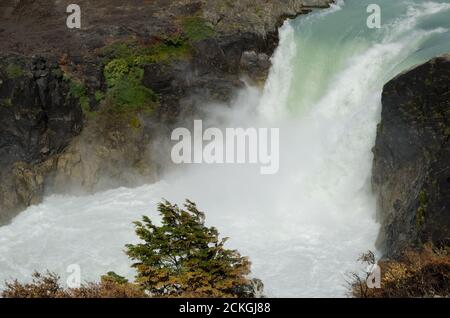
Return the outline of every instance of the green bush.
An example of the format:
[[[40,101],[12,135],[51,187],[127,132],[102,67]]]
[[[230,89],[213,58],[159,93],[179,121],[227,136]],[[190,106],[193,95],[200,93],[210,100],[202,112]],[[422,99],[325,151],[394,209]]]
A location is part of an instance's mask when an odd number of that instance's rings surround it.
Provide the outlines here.
[[[188,17],[182,20],[182,24],[183,30],[187,37],[192,41],[197,41],[212,37],[216,34],[214,30],[207,21],[200,17]]]
[[[143,50],[143,54],[137,56],[135,60],[136,64],[141,65],[148,63],[156,63],[161,62],[166,63],[175,60],[185,59],[190,56],[192,50],[189,44],[183,40],[179,38],[170,37],[166,39],[162,42]]]
[[[104,74],[108,88],[106,96],[112,105],[112,109],[119,112],[138,111],[153,112],[154,108],[158,103],[158,96],[149,88],[142,85],[142,81],[144,73],[144,66],[148,64],[160,62],[164,63],[172,60],[185,58],[190,55],[191,49],[189,45],[182,37],[172,36],[166,38],[159,42],[149,46],[142,46],[135,42],[121,43],[116,43],[104,48],[103,53],[105,57],[106,65],[104,69]]]
[[[88,98],[84,84],[78,81],[73,79],[69,79],[69,94],[79,99],[80,104],[82,109],[84,113],[89,113],[90,111],[89,98]]]
[[[114,100],[115,106],[118,111],[143,110],[147,111],[151,111],[153,105],[157,102],[157,97],[152,90],[134,82],[130,81],[126,78],[124,78],[116,83],[108,92],[109,96]]]
[[[124,278],[112,272],[101,277],[101,281],[97,283],[88,283],[84,284],[78,288],[66,288],[60,284],[60,277],[54,273],[48,272],[44,274],[35,271],[32,276],[32,282],[23,284],[15,280],[11,282],[6,282],[6,288],[0,292],[0,296],[4,298],[147,298],[146,294],[134,284],[130,283]]]
[[[407,248],[400,257],[393,259],[386,259],[378,262],[381,272],[381,281],[380,288],[368,288],[366,281],[370,274],[369,272],[362,277],[353,273],[353,278],[350,282],[351,288],[351,296],[359,298],[417,298],[450,297],[450,247],[437,248],[430,244],[427,244],[418,249]],[[371,259],[360,258],[363,263],[371,265],[376,264],[375,259]]]
[[[113,104],[114,109],[119,112],[143,110],[141,111],[151,112],[158,100],[157,95],[150,89],[142,85],[142,81],[144,73],[142,68],[135,66],[131,66],[123,59],[117,59],[112,61],[105,67],[104,74],[108,86],[107,97],[109,97]]]
[[[225,249],[226,238],[220,239],[216,228],[205,226],[205,214],[199,211],[194,203],[187,200],[184,209],[165,201],[158,205],[158,210],[162,218],[160,226],[154,225],[150,218],[144,216],[142,222],[135,222],[136,232],[141,242],[137,244],[126,245],[126,253],[135,262],[132,266],[138,271],[134,282],[130,282],[125,278],[113,272],[109,272],[102,276],[99,283],[87,283],[78,288],[65,288],[60,283],[60,279],[56,274],[49,272],[42,274],[37,272],[32,275],[33,279],[31,283],[22,284],[16,280],[5,283],[5,289],[0,292],[0,297],[11,298],[106,298],[175,297],[256,297],[256,286],[261,293],[263,286],[261,281],[255,279],[251,280],[247,277],[250,272],[250,262],[246,257],[242,257],[237,250]]]
[[[121,58],[118,58],[113,60],[107,64],[104,70],[104,73],[107,84],[109,87],[113,87],[115,85],[127,75],[130,71],[130,69],[128,63],[125,59]]]
[[[98,102],[102,101],[105,98],[105,94],[101,91],[96,91],[95,94],[95,100]]]
[[[191,54],[192,49],[187,41],[183,38],[179,36],[167,36],[160,41],[148,46],[142,45],[135,42],[123,42],[111,44],[103,49],[104,61],[107,64],[114,60],[120,60],[123,65],[116,65],[116,67],[123,67],[124,62],[130,67],[138,66],[140,67],[150,63],[165,63],[174,60],[188,58]]]
[[[126,246],[128,256],[136,262],[132,265],[137,271],[136,282],[145,290],[155,296],[184,297],[254,297],[253,282],[246,277],[250,272],[250,262],[246,257],[242,257],[237,250],[227,250],[224,246],[227,239],[219,239],[219,234],[216,228],[205,226],[205,215],[199,211],[194,203],[187,200],[183,209],[166,201],[158,204],[158,210],[162,218],[162,224],[158,226],[154,225],[150,218],[144,216],[142,222],[135,222],[137,236],[143,241],[135,245],[130,244]]]
[[[105,62],[107,62],[111,60],[112,59],[123,59],[127,60],[131,56],[135,55],[136,51],[135,53],[136,47],[135,49],[136,44],[132,42],[131,43],[125,42],[116,42],[106,46],[102,49],[102,53],[105,57]]]
[[[417,227],[420,228],[424,225],[425,221],[426,212],[427,208],[427,196],[425,191],[421,191],[419,194],[418,198],[419,200],[419,206],[417,210],[416,221]]]
[[[24,74],[24,72],[21,66],[14,64],[8,64],[5,69],[5,70],[7,77],[12,79],[20,77]]]

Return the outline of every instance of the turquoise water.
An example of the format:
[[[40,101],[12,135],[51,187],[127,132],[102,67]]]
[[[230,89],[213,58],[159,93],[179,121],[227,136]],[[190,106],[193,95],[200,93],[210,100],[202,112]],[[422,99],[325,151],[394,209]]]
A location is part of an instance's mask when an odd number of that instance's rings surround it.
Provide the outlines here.
[[[280,128],[280,172],[275,176],[260,176],[258,167],[228,165],[220,166],[184,166],[164,176],[161,182],[136,188],[121,188],[83,197],[53,195],[19,215],[12,224],[0,228],[0,281],[10,278],[27,279],[34,269],[56,271],[65,279],[67,265],[76,264],[81,266],[83,280],[95,280],[110,269],[132,278],[133,274],[123,250],[124,244],[136,241],[131,222],[146,214],[155,217],[155,205],[162,197],[180,203],[186,198],[193,200],[206,212],[208,223],[217,226],[223,235],[231,237],[230,246],[249,256],[253,264],[253,274],[264,281],[268,296],[301,297],[341,297],[347,294],[346,273],[359,269],[356,259],[361,252],[374,249],[379,227],[375,219],[376,199],[371,190],[372,149],[376,135],[376,126],[380,119],[382,86],[400,72],[437,55],[450,51],[450,1],[346,0],[327,10],[322,10],[286,23],[280,30],[280,44],[272,59],[273,66],[263,92],[252,86],[242,91],[231,107],[208,105],[209,121],[215,125],[227,127],[264,126]],[[382,28],[370,30],[366,25],[366,8],[371,2],[381,5]]]
[[[356,59],[373,54],[373,65],[367,64],[366,72],[372,73],[365,80],[370,81],[370,88],[379,89],[388,80],[400,72],[433,57],[450,51],[450,10],[449,12],[450,1],[398,1],[348,0],[337,4],[343,9],[336,9],[330,13],[321,13],[300,18],[292,22],[297,49],[291,63],[294,75],[289,96],[288,108],[292,111],[300,111],[313,106],[317,100],[334,86],[339,79],[339,73]],[[381,29],[369,29],[366,24],[369,13],[365,13],[369,4],[378,4],[381,9]],[[394,51],[397,46],[401,52],[393,52],[387,49],[390,45]],[[378,68],[379,59],[384,59]],[[350,81],[347,85],[356,85]]]

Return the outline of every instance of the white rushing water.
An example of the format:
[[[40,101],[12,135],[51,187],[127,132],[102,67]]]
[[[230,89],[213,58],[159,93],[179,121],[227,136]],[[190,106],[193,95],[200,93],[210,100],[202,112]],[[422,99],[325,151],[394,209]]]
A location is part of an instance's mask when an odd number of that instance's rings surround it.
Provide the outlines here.
[[[63,278],[67,276],[66,269],[69,264],[80,264],[84,280],[95,280],[109,270],[132,277],[133,272],[123,250],[124,244],[137,241],[131,223],[144,214],[156,217],[156,205],[162,197],[181,204],[186,197],[196,202],[201,210],[206,211],[208,224],[218,227],[222,235],[232,237],[228,245],[251,257],[253,275],[264,280],[267,295],[291,297],[345,296],[347,290],[345,273],[357,269],[356,259],[361,252],[373,249],[379,228],[375,220],[375,201],[370,184],[373,147],[379,118],[381,93],[384,83],[404,69],[450,50],[449,19],[450,1],[378,1],[382,9],[382,30],[371,30],[366,27],[366,8],[371,1],[350,0],[286,23],[280,30],[280,44],[273,58],[273,67],[263,92],[250,86],[240,93],[231,108],[209,104],[209,124],[226,127],[242,127],[265,126],[280,128],[280,172],[275,175],[259,175],[259,167],[246,165],[209,166],[205,165],[183,166],[165,176],[161,182],[132,189],[122,188],[82,197],[56,195],[47,197],[41,205],[31,207],[14,219],[11,225],[0,227],[0,280],[15,278],[26,281],[33,270],[49,270],[58,272]]]

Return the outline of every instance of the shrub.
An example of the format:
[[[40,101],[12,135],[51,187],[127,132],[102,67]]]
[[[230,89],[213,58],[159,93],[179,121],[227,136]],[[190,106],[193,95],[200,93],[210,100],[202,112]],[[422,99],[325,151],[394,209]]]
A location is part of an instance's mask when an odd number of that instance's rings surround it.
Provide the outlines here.
[[[158,99],[157,95],[150,89],[142,85],[144,70],[138,67],[131,67],[122,59],[118,60],[113,60],[106,66],[104,71],[108,86],[107,96],[112,100],[115,110],[121,112],[142,110],[147,112],[151,112]]]
[[[69,94],[74,97],[78,99],[79,99],[80,105],[82,109],[85,114],[89,114],[90,110],[89,97],[87,96],[86,89],[84,85],[84,84],[77,80],[68,78],[69,84]]]
[[[126,60],[122,58],[118,58],[120,59],[115,59],[108,63],[105,68],[104,71],[105,78],[108,85],[108,86],[112,87],[117,84],[117,82],[123,79],[130,71],[129,65],[128,64]]]
[[[25,284],[20,283],[16,280],[10,282],[6,282],[6,288],[2,291],[1,296],[5,298],[59,298],[64,297],[65,293],[64,289],[60,285],[59,278],[56,274],[48,272],[44,274],[36,272],[32,274],[32,282]]]
[[[150,45],[141,45],[135,41],[127,42],[117,42],[105,47],[102,51],[105,65],[114,60],[120,60],[126,63],[130,67],[142,67],[146,64],[152,63],[169,62],[173,60],[188,58],[191,54],[191,48],[188,42],[182,37],[178,35],[163,36],[160,40]]]
[[[94,95],[96,101],[99,102],[100,102],[105,98],[105,94],[101,91],[97,90],[95,93],[95,97]]]
[[[450,247],[438,249],[430,245],[426,245],[419,250],[408,249],[399,260],[385,260],[378,263],[381,269],[381,288],[377,289],[369,289],[365,284],[365,279],[355,275],[352,284],[352,294],[354,297],[369,298],[406,298],[429,297],[450,297]]]
[[[419,200],[419,206],[417,210],[416,221],[416,223],[419,230],[424,224],[425,222],[426,211],[427,209],[427,195],[425,191],[421,191],[419,194],[418,198]]]
[[[8,64],[5,69],[6,74],[8,78],[14,79],[20,77],[24,74],[24,72],[21,66],[14,64]]]
[[[167,63],[173,60],[186,58],[190,56],[192,50],[189,44],[183,37],[176,35],[171,35],[163,38],[149,46],[141,45],[135,41],[114,43],[104,48],[102,51],[105,63],[104,74],[108,87],[106,94],[114,111],[123,112],[130,112],[143,111],[151,114],[157,105],[159,98],[150,88],[145,87],[142,83],[145,65],[153,63]]]
[[[162,226],[157,226],[147,217],[143,216],[143,222],[135,222],[136,233],[143,242],[136,245],[127,245],[127,254],[131,259],[136,261],[132,266],[137,269],[136,283],[154,296],[187,297],[247,297],[252,296],[252,282],[246,277],[250,272],[250,263],[247,258],[243,257],[235,250],[228,250],[224,246],[227,239],[219,239],[217,228],[205,226],[205,215],[199,211],[194,203],[187,200],[183,209],[166,201],[159,204],[158,210],[162,218]]]
[[[136,285],[131,283],[114,273],[109,273],[102,277],[100,283],[87,283],[78,288],[65,288],[61,285],[59,276],[50,272],[43,274],[35,272],[31,283],[24,284],[20,283],[16,280],[12,282],[7,282],[5,290],[0,295],[5,298],[143,298],[148,296]]]
[[[161,42],[143,50],[141,55],[138,55],[135,60],[136,64],[142,65],[148,63],[165,63],[169,62],[173,60],[178,60],[185,59],[191,56],[192,47],[183,39],[179,37],[167,37]]]
[[[157,206],[162,218],[161,226],[155,226],[148,217],[143,217],[143,222],[135,222],[136,233],[143,243],[134,245],[130,244],[126,246],[128,256],[136,262],[132,265],[137,271],[135,282],[130,282],[125,278],[113,272],[109,272],[97,283],[86,283],[78,288],[64,288],[60,283],[60,279],[56,274],[49,272],[45,274],[34,272],[31,283],[23,284],[15,280],[11,282],[6,282],[6,288],[1,292],[0,296],[8,298],[125,298],[160,297],[257,297],[263,289],[262,281],[255,279],[251,280],[246,277],[250,272],[250,262],[246,257],[242,257],[236,250],[228,250],[224,246],[227,239],[219,239],[217,228],[205,226],[205,215],[199,211],[193,202],[186,201],[185,209],[181,209],[177,206],[165,201]]]
[[[187,17],[183,19],[182,24],[183,30],[187,37],[192,41],[197,41],[212,37],[215,35],[214,29],[209,25],[207,21],[200,17]]]
[[[113,59],[125,59],[125,60],[136,54],[135,50],[135,44],[133,43],[121,42],[115,42],[102,48],[101,53],[105,57],[105,61],[106,63],[112,60]]]

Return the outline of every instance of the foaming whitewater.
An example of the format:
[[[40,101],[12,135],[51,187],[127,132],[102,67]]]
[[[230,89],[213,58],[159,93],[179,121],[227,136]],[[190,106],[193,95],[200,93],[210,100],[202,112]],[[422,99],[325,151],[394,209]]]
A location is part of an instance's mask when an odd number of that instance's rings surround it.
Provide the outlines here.
[[[399,72],[439,54],[450,51],[449,2],[397,1],[378,1],[382,7],[383,29],[371,30],[366,27],[366,8],[372,1],[350,0],[286,23],[280,30],[280,45],[273,57],[273,67],[263,91],[251,86],[239,93],[231,107],[208,105],[208,125],[219,127],[280,127],[280,172],[275,175],[259,175],[259,167],[251,165],[203,165],[181,166],[167,174],[160,182],[132,189],[120,188],[85,197],[63,196],[48,196],[43,203],[24,211],[9,225],[0,228],[0,280],[15,278],[26,281],[33,270],[53,270],[66,277],[66,267],[71,264],[80,264],[84,280],[95,280],[109,270],[132,277],[134,273],[123,251],[123,246],[136,240],[131,222],[145,214],[156,217],[155,208],[161,197],[181,204],[185,198],[193,199],[207,214],[207,222],[218,227],[222,235],[231,237],[229,247],[237,249],[252,260],[253,275],[264,280],[268,296],[303,297],[337,297],[347,295],[346,273],[359,269],[355,259],[362,251],[373,250],[379,227],[375,220],[375,201],[370,184],[373,146],[381,107],[380,103],[382,86]]]

